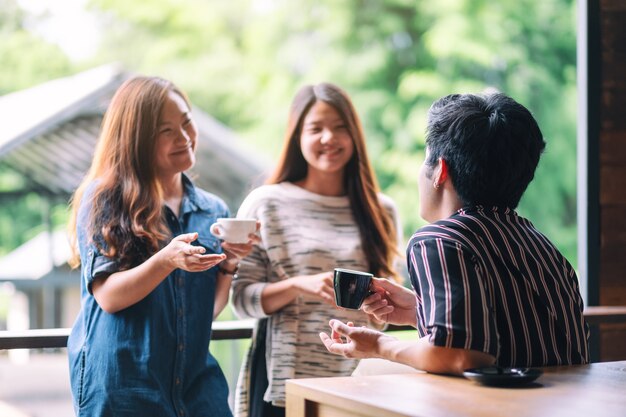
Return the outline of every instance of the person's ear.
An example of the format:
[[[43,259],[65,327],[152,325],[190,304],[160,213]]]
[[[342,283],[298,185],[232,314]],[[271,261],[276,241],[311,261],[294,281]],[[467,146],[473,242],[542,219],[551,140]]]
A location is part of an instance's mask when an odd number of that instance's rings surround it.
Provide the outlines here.
[[[444,183],[448,178],[448,167],[446,162],[443,158],[439,158],[437,166],[434,173],[434,181],[433,185],[435,189],[438,189],[442,183]]]
[[[449,170],[448,169],[447,163],[444,159],[440,158],[439,160],[441,168],[439,182],[441,183],[445,182],[448,178],[448,174]]]

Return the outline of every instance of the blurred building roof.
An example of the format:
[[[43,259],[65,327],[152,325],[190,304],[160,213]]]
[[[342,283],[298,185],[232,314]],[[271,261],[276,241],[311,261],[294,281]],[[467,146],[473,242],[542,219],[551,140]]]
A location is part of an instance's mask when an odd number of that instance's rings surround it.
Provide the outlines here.
[[[52,233],[47,232],[43,232],[28,241],[0,259],[0,281],[15,280],[37,280],[49,274],[54,268],[58,268],[67,263],[71,255],[71,251],[66,231],[59,230]]]
[[[5,115],[0,133],[0,164],[5,164],[22,175],[27,180],[29,189],[67,199],[79,184],[90,165],[104,112],[116,89],[132,75],[115,65],[106,65],[68,77],[55,80],[24,90],[0,97],[0,114]],[[238,138],[230,129],[199,109],[194,108],[193,113],[198,126],[199,136],[196,165],[191,173],[197,185],[224,198],[234,212],[249,189],[261,180],[267,165],[259,156],[245,149]]]
[[[37,192],[67,201],[80,182],[90,166],[104,113],[116,89],[132,75],[115,65],[107,65],[0,97],[0,113],[3,117],[0,132],[0,166],[4,165],[15,171],[26,180],[26,189],[17,192]],[[199,109],[194,107],[193,115],[198,127],[199,135],[195,166],[190,174],[198,186],[223,198],[234,213],[249,190],[262,180],[267,164],[260,156],[249,152],[230,129]],[[43,232],[0,259],[0,281],[11,281],[22,287],[38,287],[46,280],[46,285],[78,285],[79,280],[67,280],[67,275],[77,273],[67,268],[70,252],[66,232]],[[13,192],[0,191],[4,203],[12,198]]]

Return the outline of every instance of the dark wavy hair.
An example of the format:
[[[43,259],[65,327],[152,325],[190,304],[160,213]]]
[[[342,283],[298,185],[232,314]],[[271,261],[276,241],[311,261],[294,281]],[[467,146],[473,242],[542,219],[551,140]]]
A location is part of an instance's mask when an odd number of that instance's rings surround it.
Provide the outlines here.
[[[532,180],[541,155],[546,146],[543,136],[536,121],[528,109],[511,98],[500,93],[485,95],[455,94],[444,97],[435,102],[429,111],[426,144],[430,152],[425,164],[434,169],[440,157],[447,163],[452,183],[465,206],[477,205],[516,208],[528,185]]]
[[[162,215],[162,190],[157,178],[154,162],[155,152],[155,140],[157,136],[160,113],[169,93],[173,92],[181,96],[189,106],[189,100],[174,84],[161,78],[139,76],[128,80],[120,86],[113,97],[104,117],[100,135],[90,170],[72,197],[71,203],[72,213],[68,227],[74,255],[69,263],[75,267],[81,264],[77,248],[76,224],[79,207],[88,186],[95,182],[94,192],[89,194],[92,201],[88,232],[103,255],[117,258],[122,269],[127,269],[140,263],[158,250],[170,233]]]
[[[310,109],[316,102],[321,101],[330,105],[337,111],[345,124],[354,145],[354,153],[345,167],[344,181],[354,217],[358,226],[364,252],[371,271],[379,276],[391,276],[398,280],[398,275],[393,266],[394,260],[398,254],[397,245],[397,232],[393,221],[388,213],[381,205],[378,197],[379,187],[367,155],[365,140],[360,120],[352,103],[347,94],[338,86],[328,83],[322,83],[315,85],[308,85],[301,88],[294,97],[291,107],[283,146],[276,169],[265,183],[274,184],[286,181],[295,182],[306,178],[308,170],[308,165],[302,153],[300,142],[303,122]]]

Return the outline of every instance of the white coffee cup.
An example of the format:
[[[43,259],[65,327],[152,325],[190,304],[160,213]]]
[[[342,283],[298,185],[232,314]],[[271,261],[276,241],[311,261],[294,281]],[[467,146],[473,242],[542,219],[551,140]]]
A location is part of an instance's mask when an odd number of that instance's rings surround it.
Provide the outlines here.
[[[257,220],[253,219],[225,218],[218,218],[216,223],[212,224],[210,228],[211,234],[229,243],[247,243],[249,240],[249,234],[255,233]]]

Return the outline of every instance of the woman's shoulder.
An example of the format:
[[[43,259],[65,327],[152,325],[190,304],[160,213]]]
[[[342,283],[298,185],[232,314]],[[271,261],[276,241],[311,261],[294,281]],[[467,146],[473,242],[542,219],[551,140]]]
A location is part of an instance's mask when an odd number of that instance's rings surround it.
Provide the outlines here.
[[[378,198],[380,203],[384,208],[396,210],[397,206],[394,200],[389,196],[381,192],[378,193]]]
[[[228,207],[224,200],[220,197],[212,193],[197,187],[195,187],[196,199],[200,202],[202,206],[209,206],[213,210],[227,212],[229,211]]]
[[[202,210],[205,210],[221,212],[228,214],[229,210],[227,205],[222,198],[217,195],[207,191],[199,187],[195,183],[187,174],[183,173],[182,176],[182,181],[185,195],[190,201]]]
[[[283,200],[290,197],[288,190],[285,186],[284,182],[279,184],[268,184],[260,186],[252,190],[245,198],[239,208],[238,213],[239,217],[245,217],[254,216],[258,209],[279,200]]]
[[[286,187],[286,183],[280,183],[278,184],[268,184],[262,185],[254,189],[246,196],[245,200],[254,200],[273,199],[282,196],[288,195],[288,191]]]
[[[393,199],[389,196],[380,192],[378,194],[378,198],[381,205],[393,218],[397,218],[398,216],[398,210],[397,205]]]
[[[77,201],[78,205],[78,220],[82,219],[84,220],[91,211],[94,205],[94,199],[98,185],[101,181],[98,179],[94,179],[85,184],[81,195],[80,196],[80,201]]]

